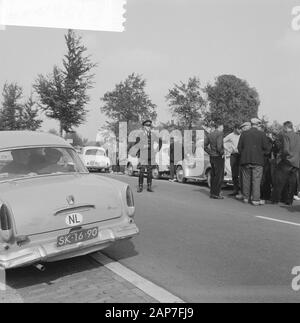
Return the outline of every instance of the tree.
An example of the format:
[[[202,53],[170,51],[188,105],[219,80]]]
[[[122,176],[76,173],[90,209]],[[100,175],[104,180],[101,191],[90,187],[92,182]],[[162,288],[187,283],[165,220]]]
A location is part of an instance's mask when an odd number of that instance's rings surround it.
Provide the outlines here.
[[[72,145],[75,147],[79,146],[81,147],[85,146],[89,139],[83,138],[76,132],[70,132],[65,135],[65,138],[66,140],[71,139],[72,141]]]
[[[33,99],[32,94],[27,101],[23,106],[23,108],[21,111],[21,129],[35,131],[41,127],[43,121],[40,119],[38,119],[39,110],[36,106],[36,102]]]
[[[146,84],[146,80],[139,75],[133,74],[129,75],[125,81],[116,85],[114,90],[107,92],[101,100],[105,104],[101,107],[101,111],[108,117],[109,121],[107,121],[105,128],[118,135],[118,126],[119,122],[129,122],[128,129],[129,131],[133,130],[137,124],[140,124],[143,120],[148,119],[155,120],[157,116],[156,109],[156,105],[152,103],[145,91]]]
[[[9,84],[5,83],[2,94],[3,98],[1,113],[1,130],[19,130],[21,126],[20,121],[20,116],[22,107],[20,103],[20,99],[22,98],[23,92],[22,88],[18,84],[14,83]]]
[[[175,83],[174,88],[170,89],[168,94],[166,98],[171,109],[173,117],[176,118],[181,128],[186,129],[192,129],[194,125],[200,121],[204,117],[205,113],[206,102],[202,96],[200,86],[200,82],[198,78],[194,77],[189,79],[187,84],[181,82],[180,85],[176,84]]]
[[[0,124],[1,130],[30,130],[34,131],[41,127],[42,120],[38,119],[38,115],[39,111],[33,99],[32,94],[29,98],[25,103],[20,102],[23,96],[23,89],[18,84],[14,83],[6,83],[4,86],[2,96],[3,94],[3,100],[2,107],[0,115]]]
[[[70,29],[65,36],[67,50],[67,54],[64,56],[62,69],[54,65],[52,74],[45,76],[39,75],[35,83],[34,87],[39,96],[41,108],[45,111],[47,117],[58,120],[60,124],[60,134],[62,137],[64,131],[67,133],[72,132],[72,128],[80,125],[85,122],[87,113],[86,106],[90,99],[87,93],[88,90],[92,88],[92,80],[94,76],[90,71],[98,65],[91,62],[90,56],[84,56],[87,49],[82,43],[82,38],[78,36]]]
[[[206,121],[207,125],[217,122],[224,124],[225,133],[231,132],[235,124],[241,124],[248,121],[252,118],[257,117],[259,105],[260,105],[259,95],[255,88],[251,88],[246,81],[239,78],[233,75],[222,75],[217,78],[215,84],[213,85],[208,84],[205,90],[209,104],[209,110],[206,116]]]

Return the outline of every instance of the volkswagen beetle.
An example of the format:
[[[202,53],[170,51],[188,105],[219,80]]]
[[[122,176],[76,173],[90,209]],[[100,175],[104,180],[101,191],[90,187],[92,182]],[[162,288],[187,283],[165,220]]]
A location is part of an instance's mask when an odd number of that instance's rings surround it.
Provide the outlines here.
[[[109,158],[106,154],[106,152],[104,148],[100,147],[88,146],[90,147],[85,147],[82,149],[82,153],[80,155],[81,158],[88,170],[92,171],[92,170],[109,172],[109,171],[111,167],[111,162]]]
[[[0,131],[0,267],[6,269],[54,261],[88,254],[107,247],[118,240],[130,238],[138,234],[138,229],[134,221],[135,208],[132,191],[128,185],[112,179],[102,176],[90,174],[71,145],[58,136],[44,133],[24,131]]]

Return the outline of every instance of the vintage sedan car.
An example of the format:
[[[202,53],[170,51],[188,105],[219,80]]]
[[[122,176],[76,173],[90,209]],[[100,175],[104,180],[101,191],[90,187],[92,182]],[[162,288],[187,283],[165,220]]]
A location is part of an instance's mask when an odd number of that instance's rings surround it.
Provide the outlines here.
[[[208,155],[205,151],[203,154],[203,158],[199,158],[194,156],[188,156],[184,160],[177,163],[176,168],[176,175],[178,183],[184,183],[188,180],[200,182],[206,182],[210,188],[211,178],[211,167],[210,160]],[[225,164],[224,179],[224,183],[231,185],[232,183],[232,177],[230,163],[230,156],[225,156]]]
[[[44,133],[21,131],[1,131],[0,136],[0,267],[7,269],[34,264],[39,265],[44,263],[88,254],[106,248],[118,240],[127,239],[137,235],[139,231],[134,221],[135,209],[132,191],[128,185],[112,179],[89,173],[72,146],[60,137]]]
[[[111,162],[109,157],[107,156],[106,151],[104,148],[95,146],[96,147],[90,146],[82,148],[80,156],[88,170],[91,171],[104,171],[109,172],[111,169]]]
[[[152,172],[152,177],[155,179],[159,179],[163,176],[169,176],[170,172],[170,165],[169,148],[166,146],[162,146],[160,150],[155,155],[155,164],[153,165]],[[126,172],[129,176],[133,176],[139,173],[139,158],[135,156],[128,155],[128,157],[126,163]]]

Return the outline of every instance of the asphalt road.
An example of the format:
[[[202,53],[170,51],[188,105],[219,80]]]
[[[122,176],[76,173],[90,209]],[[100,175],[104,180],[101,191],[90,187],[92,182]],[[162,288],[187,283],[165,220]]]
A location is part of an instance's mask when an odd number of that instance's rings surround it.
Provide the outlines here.
[[[154,194],[145,191],[141,194],[135,193],[136,209],[137,207],[136,220],[141,232],[139,236],[128,242],[122,242],[106,250],[105,254],[188,302],[300,302],[300,293],[292,290],[292,268],[300,265],[300,203],[291,208],[271,205],[256,207],[244,204],[229,197],[219,201],[208,199],[208,188],[203,185],[171,183],[165,180],[154,181]],[[137,179],[125,176],[103,175],[113,177],[130,184],[135,192]],[[226,196],[231,191],[225,191]]]
[[[209,192],[206,185],[170,183],[165,180],[154,181],[154,193],[143,192],[142,194],[134,193],[136,205],[136,221],[140,229],[140,235],[131,240],[121,242],[103,251],[107,256],[151,282],[163,288],[186,302],[300,302],[300,292],[293,291],[291,284],[293,279],[292,268],[300,265],[300,202],[291,208],[269,205],[258,207],[244,204],[229,197],[219,201],[209,199]],[[28,267],[11,270],[7,274],[8,293],[0,293],[0,302],[20,301],[25,302],[106,302],[110,303],[145,302],[155,302],[159,300],[128,281],[127,277],[122,277],[95,261],[89,256],[48,264],[45,272],[40,272],[33,267]],[[98,175],[111,177],[129,183],[136,193],[137,179],[122,175]],[[224,195],[230,194],[228,189]]]

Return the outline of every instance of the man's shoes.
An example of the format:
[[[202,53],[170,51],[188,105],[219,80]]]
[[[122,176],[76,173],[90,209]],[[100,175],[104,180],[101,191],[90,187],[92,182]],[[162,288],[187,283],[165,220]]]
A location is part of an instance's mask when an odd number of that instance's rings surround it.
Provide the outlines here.
[[[152,189],[151,185],[148,185],[147,190],[149,192],[154,192]]]
[[[241,194],[238,194],[234,197],[238,200],[243,200],[244,198],[245,197]]]
[[[300,197],[297,195],[296,195],[292,198],[296,201],[300,201]]]
[[[137,192],[139,193],[143,192],[143,186],[139,186]]]
[[[254,206],[258,206],[265,205],[265,201],[264,200],[261,200],[257,201],[253,201],[250,203]]]
[[[220,195],[219,196],[215,195],[210,195],[210,198],[213,199],[221,200],[225,198],[224,197]]]
[[[169,179],[169,182],[173,182],[171,183],[177,182],[177,179]]]
[[[245,198],[243,198],[243,203],[248,204],[249,202],[249,200]]]

